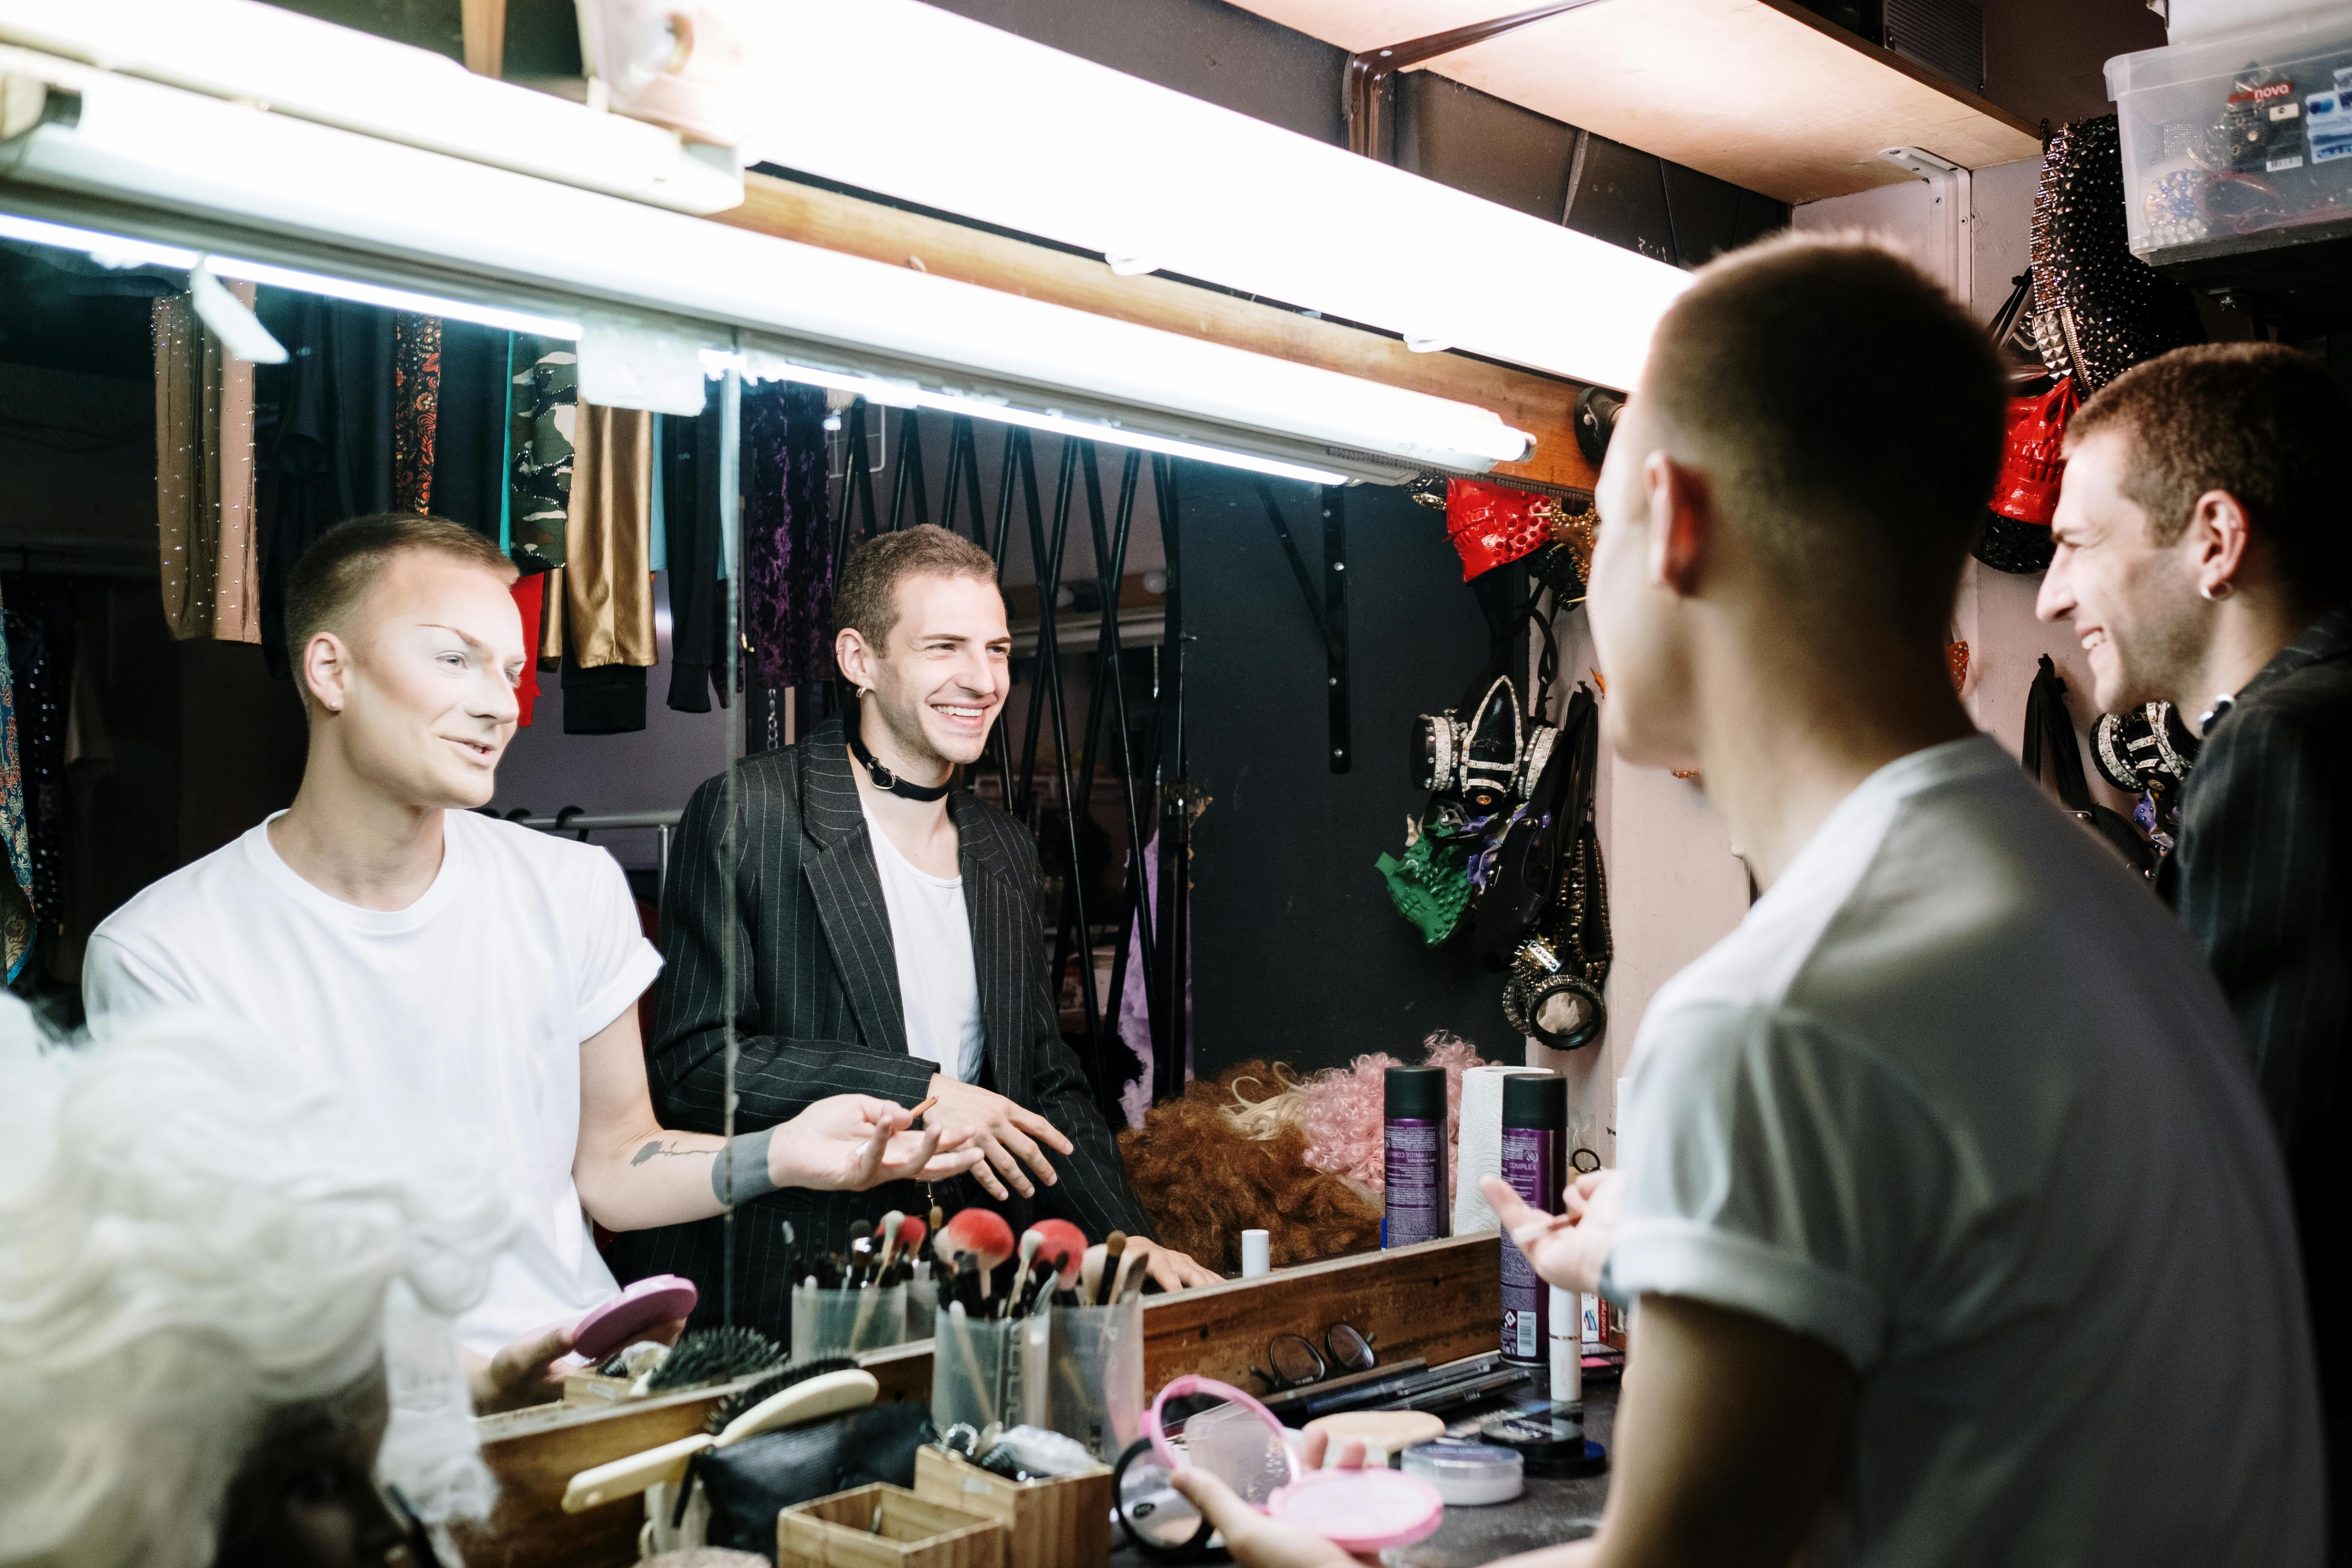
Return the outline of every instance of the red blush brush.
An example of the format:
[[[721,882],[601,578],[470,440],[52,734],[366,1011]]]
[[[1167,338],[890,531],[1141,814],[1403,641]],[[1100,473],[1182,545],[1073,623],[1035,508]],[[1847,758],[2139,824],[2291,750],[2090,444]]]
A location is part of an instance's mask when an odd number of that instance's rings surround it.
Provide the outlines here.
[[[1016,1247],[1011,1227],[1002,1215],[989,1210],[976,1208],[961,1211],[947,1223],[935,1244],[940,1255],[954,1266],[962,1256],[971,1255],[978,1260],[982,1299],[989,1297],[992,1272],[1013,1256]]]
[[[898,1257],[905,1262],[908,1272],[911,1273],[920,1255],[922,1244],[929,1230],[924,1220],[913,1215],[907,1215],[900,1226],[898,1235]]]
[[[1046,1219],[1034,1222],[1024,1235],[1039,1237],[1038,1258],[1050,1260],[1060,1255],[1065,1258],[1057,1281],[1057,1289],[1076,1289],[1088,1243],[1080,1228],[1066,1220]]]

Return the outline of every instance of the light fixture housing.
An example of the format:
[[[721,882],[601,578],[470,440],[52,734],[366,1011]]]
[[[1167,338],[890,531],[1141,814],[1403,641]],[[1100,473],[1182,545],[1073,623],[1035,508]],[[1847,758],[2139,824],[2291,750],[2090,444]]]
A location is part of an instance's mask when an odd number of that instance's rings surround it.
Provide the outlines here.
[[[740,161],[733,150],[685,143],[676,132],[470,72],[454,59],[253,0],[0,0],[0,41],[219,98],[266,105],[271,111],[679,211],[707,214],[740,205],[744,196]]]
[[[815,175],[1107,255],[1117,271],[1138,264],[1397,333],[1412,343],[1450,347],[1589,383],[1632,388],[1656,321],[1689,279],[1669,264],[914,0],[772,0],[762,11],[780,45],[824,67],[794,74],[792,89],[766,96],[744,152]]]
[[[971,412],[1058,418],[1110,437],[1120,431],[1350,477],[1394,480],[1428,468],[1475,472],[1524,457],[1529,439],[1485,409],[732,227],[22,50],[0,48],[0,68],[78,96],[77,108],[18,139],[0,189],[0,210],[188,250],[415,293],[446,301],[580,322],[584,365],[602,331],[655,329],[687,346],[775,350],[806,368],[908,383],[935,396],[969,399]]]

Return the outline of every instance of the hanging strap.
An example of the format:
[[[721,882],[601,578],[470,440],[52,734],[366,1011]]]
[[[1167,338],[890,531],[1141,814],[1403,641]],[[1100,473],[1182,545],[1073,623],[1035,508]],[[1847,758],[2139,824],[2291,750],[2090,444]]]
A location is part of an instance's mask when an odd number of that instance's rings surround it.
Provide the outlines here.
[[[2049,656],[2042,655],[2030,692],[2020,757],[2026,772],[2054,789],[2059,800],[2068,810],[2088,816],[2094,805],[2084,772],[2072,722],[2063,700],[2066,688]]]

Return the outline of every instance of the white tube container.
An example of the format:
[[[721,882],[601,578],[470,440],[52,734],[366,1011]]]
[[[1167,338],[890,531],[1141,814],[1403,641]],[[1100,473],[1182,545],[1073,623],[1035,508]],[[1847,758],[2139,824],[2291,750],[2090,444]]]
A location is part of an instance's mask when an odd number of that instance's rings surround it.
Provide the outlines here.
[[[1242,1234],[1242,1278],[1246,1279],[1261,1277],[1270,1273],[1270,1233],[1264,1229],[1245,1229]]]

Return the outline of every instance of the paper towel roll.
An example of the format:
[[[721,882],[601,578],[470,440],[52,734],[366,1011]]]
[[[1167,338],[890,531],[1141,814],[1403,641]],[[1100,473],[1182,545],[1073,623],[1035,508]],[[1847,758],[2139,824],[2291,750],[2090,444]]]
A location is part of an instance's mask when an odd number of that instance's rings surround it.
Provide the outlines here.
[[[1541,1070],[1524,1067],[1489,1065],[1468,1068],[1463,1076],[1451,1234],[1457,1236],[1498,1230],[1499,1224],[1479,1189],[1480,1178],[1501,1173],[1500,1142],[1503,1079]]]

